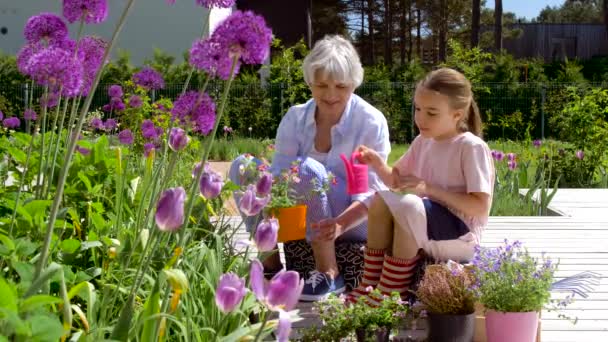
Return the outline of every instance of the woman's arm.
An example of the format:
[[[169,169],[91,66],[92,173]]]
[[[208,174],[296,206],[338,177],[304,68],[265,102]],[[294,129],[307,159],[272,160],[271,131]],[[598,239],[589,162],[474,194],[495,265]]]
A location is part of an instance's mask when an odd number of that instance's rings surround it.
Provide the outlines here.
[[[358,225],[366,219],[368,210],[366,205],[359,201],[354,201],[350,206],[341,213],[338,217],[325,219],[317,223],[312,223],[311,227],[314,231],[312,239],[319,241],[332,241],[349,230]]]

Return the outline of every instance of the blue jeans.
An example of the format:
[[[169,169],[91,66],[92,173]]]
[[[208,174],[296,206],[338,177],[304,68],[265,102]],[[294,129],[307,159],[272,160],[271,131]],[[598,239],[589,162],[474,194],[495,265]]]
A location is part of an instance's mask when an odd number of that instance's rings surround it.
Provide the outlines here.
[[[328,171],[323,164],[311,158],[304,158],[300,166],[300,182],[294,185],[293,189],[297,197],[301,198],[300,204],[307,204],[306,238],[309,242],[311,239],[311,233],[310,224],[315,223],[323,219],[336,217],[352,204],[351,198],[346,191],[346,181],[336,176],[337,184],[331,186],[330,190],[326,193],[312,193],[313,187],[312,179],[316,179],[318,184],[322,184],[328,177]],[[339,241],[363,242],[367,241],[367,221],[364,222],[354,227],[338,238]],[[242,155],[234,159],[231,165],[228,176],[231,181],[238,185],[242,185],[247,177],[242,176],[239,172],[239,165],[250,162]],[[246,227],[248,231],[259,221],[259,217],[247,217],[241,213]],[[238,205],[240,201],[240,195],[235,193],[235,201]],[[262,164],[259,159],[254,158],[252,162],[258,164]]]

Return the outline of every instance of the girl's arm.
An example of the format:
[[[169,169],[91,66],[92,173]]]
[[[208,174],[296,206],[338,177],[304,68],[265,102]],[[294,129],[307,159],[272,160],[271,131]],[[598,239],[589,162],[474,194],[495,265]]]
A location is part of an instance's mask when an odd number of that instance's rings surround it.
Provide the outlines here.
[[[359,154],[358,160],[362,163],[366,164],[373,169],[384,184],[390,188],[393,187],[394,181],[394,169],[387,165],[378,153],[372,149],[363,145],[361,145],[356,149]]]
[[[480,192],[466,193],[459,193],[447,191],[437,187],[427,185],[426,188],[428,198],[434,199],[467,215],[476,217],[488,215],[490,208],[490,194]]]

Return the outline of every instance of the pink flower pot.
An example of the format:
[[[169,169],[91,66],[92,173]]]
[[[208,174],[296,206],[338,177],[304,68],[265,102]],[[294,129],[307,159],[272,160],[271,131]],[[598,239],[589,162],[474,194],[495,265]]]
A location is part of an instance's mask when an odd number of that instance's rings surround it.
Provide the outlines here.
[[[522,342],[532,342],[536,341],[539,316],[538,312],[508,312],[506,313],[488,310],[485,317],[486,333],[488,342],[511,342],[515,341]]]

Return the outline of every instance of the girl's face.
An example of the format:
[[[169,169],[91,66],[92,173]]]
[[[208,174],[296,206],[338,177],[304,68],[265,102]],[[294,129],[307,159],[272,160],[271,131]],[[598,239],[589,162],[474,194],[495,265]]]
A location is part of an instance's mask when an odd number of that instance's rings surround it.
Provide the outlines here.
[[[459,133],[458,128],[458,122],[463,117],[464,113],[462,109],[456,110],[452,109],[449,103],[449,98],[441,93],[422,87],[417,87],[414,98],[415,106],[415,122],[422,136],[439,140],[447,139],[453,137]]]
[[[354,91],[354,87],[350,84],[340,82],[328,77],[321,73],[317,72],[315,75],[315,79],[310,88],[318,110],[319,115],[327,115],[333,117],[339,117],[343,112],[349,99]]]

